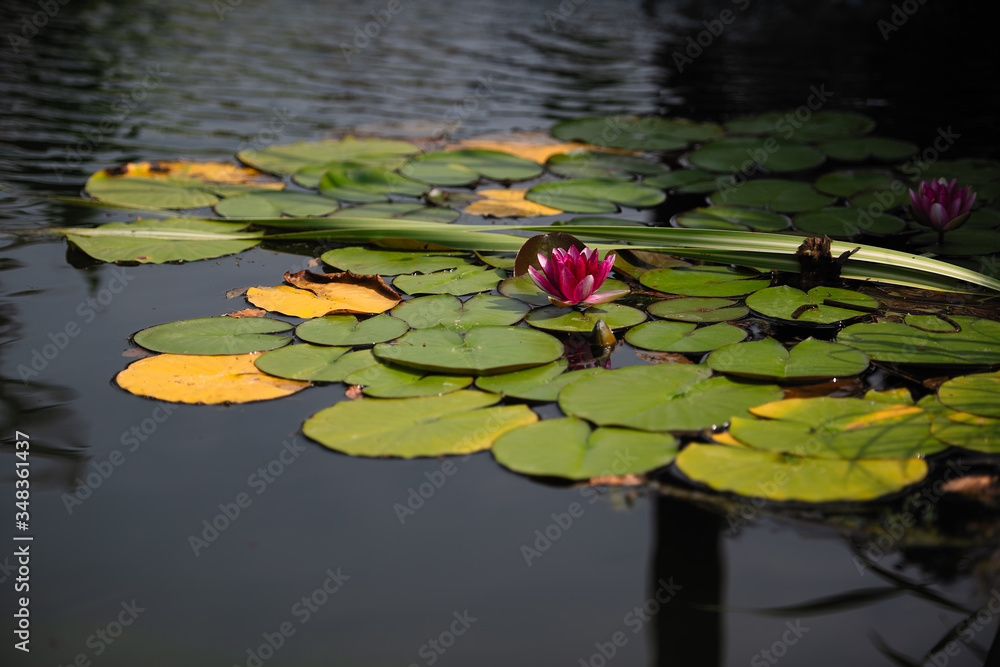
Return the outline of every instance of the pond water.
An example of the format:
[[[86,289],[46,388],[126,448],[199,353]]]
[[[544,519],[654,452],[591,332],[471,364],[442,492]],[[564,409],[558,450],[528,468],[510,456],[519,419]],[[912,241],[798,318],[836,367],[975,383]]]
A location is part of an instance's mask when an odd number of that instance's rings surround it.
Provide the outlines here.
[[[229,288],[272,283],[285,271],[303,268],[303,256],[257,248],[232,257],[181,265],[119,267],[82,261],[62,240],[21,233],[47,227],[88,226],[128,217],[29,195],[77,196],[90,172],[129,161],[166,158],[229,159],[239,149],[314,138],[363,123],[460,122],[456,135],[548,127],[556,120],[599,113],[655,113],[714,120],[808,104],[821,90],[825,108],[862,110],[879,120],[879,132],[930,147],[943,130],[958,135],[948,157],[996,157],[996,42],[967,2],[945,8],[913,2],[893,19],[893,6],[843,2],[814,3],[579,1],[548,2],[188,0],[172,2],[3,2],[0,72],[0,182],[17,194],[0,193],[0,228],[2,235],[0,390],[5,498],[14,496],[14,432],[28,434],[31,445],[30,593],[14,593],[17,542],[0,549],[3,592],[3,665],[502,665],[640,665],[889,664],[891,654],[918,661],[972,610],[997,600],[996,533],[987,517],[979,536],[925,549],[910,531],[887,547],[881,575],[859,567],[849,525],[773,516],[746,506],[747,521],[648,488],[592,490],[550,485],[505,471],[486,452],[453,460],[374,460],[337,455],[307,440],[298,429],[305,417],[344,398],[341,384],[317,387],[280,401],[225,407],[169,405],[129,395],[113,385],[131,334],[150,324],[235,311]],[[990,606],[936,664],[979,665],[997,630]],[[13,649],[14,598],[30,594],[30,654]],[[46,3],[54,13],[34,34],[25,27]],[[65,500],[79,477],[91,493],[77,503]],[[795,606],[840,595],[844,604]],[[614,365],[637,363],[626,345]],[[672,211],[669,201],[648,218],[666,220]]]

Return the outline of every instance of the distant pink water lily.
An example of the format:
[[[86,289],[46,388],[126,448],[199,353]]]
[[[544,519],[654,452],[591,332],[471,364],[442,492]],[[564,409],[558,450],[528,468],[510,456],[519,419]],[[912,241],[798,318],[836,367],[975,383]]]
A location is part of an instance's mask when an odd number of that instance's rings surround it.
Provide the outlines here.
[[[916,219],[937,231],[942,241],[944,232],[960,227],[967,219],[976,196],[969,186],[958,188],[956,178],[949,182],[942,178],[929,181],[921,181],[916,192],[909,190],[913,214]]]
[[[597,250],[587,248],[581,251],[574,247],[567,249],[555,248],[550,257],[538,252],[537,257],[541,271],[529,266],[528,273],[535,285],[548,294],[550,302],[558,306],[591,306],[609,302],[627,293],[629,290],[615,290],[597,294],[596,290],[602,285],[612,269],[616,256],[612,253],[600,262]]]

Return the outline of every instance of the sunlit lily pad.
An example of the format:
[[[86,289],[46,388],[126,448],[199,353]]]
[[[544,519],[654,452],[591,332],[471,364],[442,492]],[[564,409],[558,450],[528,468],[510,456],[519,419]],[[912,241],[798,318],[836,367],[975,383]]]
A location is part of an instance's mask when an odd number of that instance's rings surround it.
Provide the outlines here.
[[[531,217],[556,215],[563,212],[559,209],[543,205],[525,199],[526,189],[489,189],[479,190],[476,194],[485,198],[474,201],[464,208],[463,212],[468,214],[499,218],[512,217]]]
[[[569,385],[559,394],[559,404],[564,413],[583,418],[602,426],[613,425],[652,431],[694,431],[724,424],[736,416],[745,415],[748,408],[779,399],[784,395],[777,385],[735,382],[723,377],[710,377],[713,371],[704,365],[661,364],[650,366],[636,366],[623,368],[582,379]]]
[[[91,257],[107,262],[120,262],[159,263],[179,261],[193,261],[234,254],[258,245],[262,241],[263,232],[245,232],[243,223],[216,222],[178,218],[160,219],[147,218],[130,223],[108,223],[93,230],[79,229],[66,234],[67,239]]]
[[[263,171],[280,175],[290,175],[305,167],[312,165],[322,165],[335,162],[355,162],[373,166],[385,167],[406,156],[419,153],[419,148],[411,143],[401,141],[378,139],[356,139],[351,136],[340,140],[330,140],[310,142],[297,142],[292,144],[268,146],[260,149],[248,149],[237,153],[238,159]]]
[[[808,183],[776,179],[760,179],[745,182],[728,188],[724,188],[712,194],[709,199],[712,205],[737,205],[755,207],[767,207],[780,213],[792,213],[822,207],[832,203],[836,198],[818,192]]]
[[[535,306],[547,306],[551,304],[547,295],[532,282],[528,275],[509,277],[499,284],[498,289],[502,294]],[[596,293],[629,289],[629,284],[613,279],[606,279]]]
[[[475,183],[481,178],[504,182],[526,180],[540,175],[544,170],[538,163],[503,152],[479,149],[461,149],[457,150],[429,153],[413,158],[398,170],[405,177],[430,184],[442,186],[457,186]]]
[[[670,320],[700,323],[726,322],[740,319],[748,314],[749,309],[733,300],[720,298],[683,297],[655,302],[647,306],[647,312],[655,316]]]
[[[608,116],[604,117],[586,117],[567,120],[557,123],[550,129],[553,136],[566,141],[580,140],[596,146],[641,151],[669,151],[683,149],[691,142],[707,141],[722,135],[722,128],[713,123],[698,123],[687,119],[675,118],[624,116]]]
[[[413,273],[428,273],[470,265],[466,253],[442,251],[424,252],[412,252],[396,250],[379,250],[358,246],[351,246],[328,251],[321,255],[321,259],[330,266],[360,274],[374,274],[388,276]]]
[[[960,366],[994,366],[1000,358],[1000,322],[965,316],[952,316],[953,320],[961,326],[961,332],[932,332],[924,331],[902,323],[888,322],[854,324],[845,328],[838,336],[836,341],[863,350],[873,361],[889,363]]]
[[[638,325],[626,333],[625,340],[634,346],[658,351],[688,353],[706,352],[744,340],[747,334],[739,327],[723,322],[700,327],[696,323],[682,322],[654,321]]]
[[[757,164],[769,172],[790,172],[811,169],[825,162],[825,155],[811,146],[788,141],[780,141],[772,137],[767,139],[749,138],[727,138],[705,144],[688,155],[688,161],[696,167],[711,171],[731,173],[739,171],[744,164],[755,169]]]
[[[938,400],[947,407],[957,411],[966,412],[981,416],[1000,419],[1000,372],[989,373],[964,376],[951,379],[942,384],[938,391]]]
[[[795,226],[802,231],[829,236],[836,239],[849,239],[863,234],[886,235],[899,233],[907,226],[904,220],[888,214],[874,214],[854,208],[842,207],[830,207],[801,212],[794,217],[793,221]]]
[[[906,158],[917,152],[918,147],[910,142],[879,136],[867,136],[854,138],[839,139],[818,144],[817,148],[828,156],[839,160],[859,162],[872,158],[883,160],[897,160]]]
[[[897,492],[922,480],[927,475],[927,463],[922,459],[884,460],[843,460],[806,458],[739,447],[693,444],[684,449],[676,459],[676,466],[692,480],[705,484],[714,490],[777,501],[793,501],[817,503],[839,501],[865,501]]]
[[[286,215],[294,217],[323,216],[336,211],[339,205],[335,201],[310,193],[282,191],[250,193],[224,199],[215,205],[216,212],[223,217],[238,218],[276,218]]]
[[[368,167],[346,171],[329,170],[325,173],[319,184],[319,190],[322,195],[338,200],[351,203],[365,203],[388,202],[388,195],[402,195],[420,197],[430,189],[429,185],[403,177],[392,171],[376,167]]]
[[[931,431],[934,436],[946,444],[993,454],[1000,453],[1000,418],[982,416],[964,412],[954,412],[935,417],[932,424]]]
[[[864,315],[878,307],[878,302],[871,297],[851,290],[821,286],[812,289],[807,293],[786,285],[781,285],[760,290],[747,297],[746,306],[765,316],[796,323],[829,324]]]
[[[458,296],[493,290],[506,276],[506,272],[501,269],[485,269],[475,266],[464,266],[452,270],[420,275],[401,275],[396,277],[393,282],[394,286],[409,294],[449,294]]]
[[[508,373],[489,376],[481,376],[476,379],[476,386],[483,390],[525,400],[529,400],[549,402],[557,400],[559,393],[568,385],[584,377],[606,372],[603,368],[588,368],[567,372],[568,362],[563,358],[550,364]]]
[[[529,189],[525,196],[528,200],[565,211],[575,213],[598,213],[615,212],[619,210],[618,205],[636,208],[645,208],[661,204],[666,197],[662,190],[633,182],[603,178],[589,178],[545,183]]]
[[[358,456],[406,458],[470,453],[490,448],[497,437],[508,431],[537,421],[537,415],[524,405],[489,407],[501,400],[498,395],[477,391],[458,391],[443,396],[394,399],[376,399],[366,398],[338,403],[313,415],[303,425],[304,434],[331,449]]]
[[[676,215],[672,221],[676,226],[686,228],[735,230],[744,231],[779,231],[789,226],[788,218],[767,210],[732,206],[712,206],[699,208]]]
[[[814,183],[815,189],[826,194],[849,197],[866,188],[873,186],[887,186],[895,180],[892,174],[884,171],[870,170],[849,170],[832,172],[819,177]]]
[[[666,173],[669,169],[661,163],[641,157],[626,154],[583,150],[551,156],[546,163],[547,170],[566,178],[597,178],[630,179],[633,174],[648,176]]]
[[[853,376],[865,370],[869,364],[868,357],[858,349],[812,338],[808,338],[788,350],[779,342],[769,337],[762,340],[729,345],[715,350],[705,362],[715,370],[730,375],[775,381],[816,381],[830,378]]]
[[[351,346],[371,344],[392,340],[404,334],[409,328],[405,322],[389,315],[384,314],[359,321],[352,315],[333,315],[312,319],[299,325],[296,329],[296,335],[303,340],[319,345],[340,346]]]
[[[652,433],[622,428],[599,428],[593,431],[584,420],[570,417],[541,421],[504,434],[496,442],[492,451],[497,461],[507,468],[519,473],[528,475],[561,477],[576,480],[585,480],[601,476],[641,475],[669,464],[677,454],[678,442],[673,436],[663,433]]]
[[[351,349],[347,347],[317,346],[306,344],[295,344],[259,355],[254,362],[258,369],[268,374],[288,379],[319,382],[340,382],[345,375],[335,367],[335,363],[342,358]],[[372,358],[371,364],[376,363]]]
[[[719,297],[738,296],[751,293],[766,287],[770,284],[770,279],[760,279],[758,273],[745,269],[722,266],[693,266],[689,267],[667,268],[647,271],[640,276],[640,283],[652,289],[667,293],[688,296]]]
[[[517,324],[530,310],[530,305],[507,297],[486,294],[478,294],[463,302],[453,295],[436,295],[411,299],[400,304],[391,312],[395,317],[399,318],[415,329],[424,329],[441,325],[459,332],[463,332],[474,326],[485,325],[505,326]]]
[[[380,398],[403,398],[441,395],[464,389],[472,383],[474,378],[470,376],[458,376],[434,374],[383,364],[377,364],[354,372],[346,376],[343,381],[348,384],[362,386],[364,395]]]
[[[593,331],[599,320],[603,320],[612,330],[630,327],[646,320],[646,314],[640,310],[631,307],[613,303],[606,303],[580,310],[576,308],[552,306],[533,309],[524,320],[533,327],[553,331],[586,333]]]
[[[441,327],[414,330],[389,343],[380,343],[373,348],[375,356],[388,362],[419,369],[446,373],[484,375],[508,372],[549,363],[561,357],[565,348],[558,339],[537,330],[520,327],[477,326],[463,334]]]
[[[878,400],[851,398],[818,397],[782,400],[754,407],[749,411],[759,419],[737,418],[732,421],[730,432],[737,440],[754,448],[814,458],[872,459],[877,458],[905,459],[934,453],[944,449],[945,445],[930,434],[932,413],[910,404],[893,404]]]
[[[230,354],[219,356],[207,355],[161,354],[138,360],[117,375],[116,380],[120,387],[131,393],[165,401],[196,404],[218,404],[241,403],[278,398],[293,394],[310,386],[308,382],[302,382],[271,376],[260,371],[253,363],[258,354]]]
[[[331,302],[331,306],[327,312],[318,312],[312,316],[343,313],[352,313],[369,314],[380,313],[390,309],[400,302],[401,297],[377,275],[355,274],[350,272],[319,274],[304,270],[294,273],[286,273],[284,277],[287,282],[298,288],[310,291],[316,295]]]
[[[700,169],[680,169],[649,177],[643,179],[643,184],[682,194],[701,194],[716,191],[720,186],[720,179],[726,178],[715,173]]]
[[[274,335],[290,330],[292,325],[282,321],[266,318],[239,318],[220,316],[177,321],[147,328],[135,334],[133,338],[136,344],[152,351],[185,355],[230,355],[277,349],[291,342],[290,336]]]

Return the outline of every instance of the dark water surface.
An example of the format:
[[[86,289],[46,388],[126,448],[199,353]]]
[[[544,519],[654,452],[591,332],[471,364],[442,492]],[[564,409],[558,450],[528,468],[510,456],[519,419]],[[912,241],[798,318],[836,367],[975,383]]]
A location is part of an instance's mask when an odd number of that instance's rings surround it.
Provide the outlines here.
[[[913,14],[885,39],[877,22],[891,17],[890,3],[638,2],[279,1],[68,1],[29,41],[14,40],[41,5],[6,0],[0,10],[0,182],[19,194],[0,193],[0,403],[3,536],[14,535],[13,433],[28,433],[31,442],[30,655],[14,650],[15,542],[0,547],[2,665],[261,665],[318,665],[810,665],[889,665],[883,645],[916,662],[966,615],[910,592],[841,608],[770,616],[745,612],[894,584],[858,568],[845,529],[759,517],[734,531],[725,517],[647,490],[586,492],[546,485],[506,472],[485,453],[457,460],[446,476],[440,460],[382,461],[339,456],[307,440],[297,431],[304,418],[342,398],[342,385],[313,388],[280,401],[229,407],[174,406],[129,395],[113,385],[131,334],[152,324],[229,312],[244,306],[224,297],[229,288],[276,283],[286,270],[302,268],[304,257],[257,248],[234,257],[181,265],[119,267],[82,262],[60,239],[31,239],[5,232],[123,220],[122,214],[34,199],[27,195],[77,195],[90,172],[127,161],[163,158],[226,159],[242,147],[314,138],[361,123],[462,121],[458,134],[548,127],[559,118],[625,111],[718,119],[806,104],[814,90],[828,91],[825,107],[862,110],[880,120],[879,132],[929,146],[943,129],[960,134],[952,155],[996,157],[997,45],[975,4],[912,3]],[[889,554],[878,563],[974,611],[997,594],[996,540],[985,533],[975,548]],[[988,606],[983,625],[935,664],[981,665],[998,626]],[[735,18],[679,73],[675,57],[725,9]],[[86,499],[66,502],[78,479],[95,481]],[[401,520],[398,508],[422,490],[428,499]],[[635,363],[626,348],[615,364]],[[540,550],[528,564],[523,546]]]

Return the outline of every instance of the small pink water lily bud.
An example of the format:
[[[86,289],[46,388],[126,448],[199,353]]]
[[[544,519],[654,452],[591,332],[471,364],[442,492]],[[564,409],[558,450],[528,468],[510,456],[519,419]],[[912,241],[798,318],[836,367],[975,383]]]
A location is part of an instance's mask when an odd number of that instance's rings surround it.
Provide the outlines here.
[[[547,294],[552,304],[559,306],[574,306],[581,305],[585,307],[609,302],[628,293],[628,290],[617,290],[596,294],[596,290],[602,285],[613,267],[616,257],[612,252],[601,262],[596,250],[588,248],[581,251],[574,247],[568,249],[556,248],[549,257],[539,252],[537,256],[541,271],[529,266],[528,273],[534,284]]]
[[[969,186],[957,188],[957,179],[953,179],[949,182],[942,178],[930,181],[921,181],[916,192],[909,190],[912,211],[916,220],[929,226],[943,236],[944,232],[960,227],[967,219],[976,196]]]

